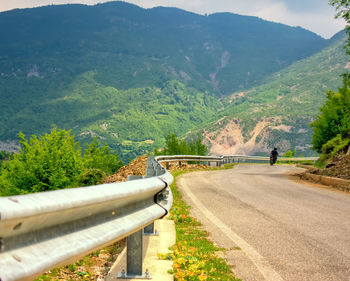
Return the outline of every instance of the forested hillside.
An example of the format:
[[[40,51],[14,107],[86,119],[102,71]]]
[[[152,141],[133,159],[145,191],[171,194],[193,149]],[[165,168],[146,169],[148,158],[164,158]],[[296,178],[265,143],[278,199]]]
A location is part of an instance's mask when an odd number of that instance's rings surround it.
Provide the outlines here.
[[[329,41],[299,27],[293,27],[265,21],[258,18],[225,13],[203,16],[172,8],[161,8],[145,9],[122,2],[110,2],[93,6],[77,5],[66,5],[16,10],[0,13],[0,142],[8,143],[16,139],[17,132],[22,131],[27,135],[45,133],[55,124],[61,129],[71,129],[83,143],[96,136],[111,147],[118,150],[124,160],[163,144],[165,135],[172,131],[180,135],[215,120],[225,101],[225,97],[261,84],[267,77],[299,60],[316,53],[329,45]],[[236,109],[244,108],[247,102]]]
[[[316,116],[325,100],[327,90],[336,90],[342,83],[342,74],[348,71],[349,67],[347,56],[344,48],[347,34],[343,31],[334,36],[330,41],[330,46],[310,57],[297,62],[285,69],[264,80],[260,86],[234,93],[224,103],[228,103],[218,117],[219,121],[215,122],[204,130],[207,137],[207,141],[212,147],[212,152],[221,153],[266,153],[275,146],[284,151],[291,148],[296,148],[298,152],[308,155],[315,153],[310,150],[312,130],[309,125]]]

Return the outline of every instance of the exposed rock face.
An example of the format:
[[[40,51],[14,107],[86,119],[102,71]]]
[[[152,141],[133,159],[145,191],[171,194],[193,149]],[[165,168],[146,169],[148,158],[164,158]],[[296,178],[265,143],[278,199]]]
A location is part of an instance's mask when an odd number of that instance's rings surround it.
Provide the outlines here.
[[[289,134],[293,139],[308,132],[304,129],[302,130],[284,122],[281,118],[276,117],[274,118],[265,118],[256,122],[249,131],[240,120],[234,119],[228,120],[224,118],[220,120],[214,125],[218,126],[212,131],[204,131],[204,140],[207,145],[209,145],[211,154],[222,155],[228,155],[232,154],[241,155],[252,155],[258,153],[269,153],[273,147],[277,147],[282,152],[289,149],[297,148],[298,151],[302,151],[307,147],[297,146],[291,147],[291,139],[278,137],[281,134]]]
[[[217,154],[221,155],[228,154],[240,154],[247,155],[251,154],[258,149],[259,150],[263,149],[261,141],[257,143],[257,138],[262,132],[268,123],[264,122],[259,122],[251,133],[251,137],[246,141],[242,133],[242,128],[237,120],[231,120],[226,126],[217,133],[217,131],[213,132],[206,132],[205,137],[206,141],[210,144],[211,147],[210,152],[213,154]]]

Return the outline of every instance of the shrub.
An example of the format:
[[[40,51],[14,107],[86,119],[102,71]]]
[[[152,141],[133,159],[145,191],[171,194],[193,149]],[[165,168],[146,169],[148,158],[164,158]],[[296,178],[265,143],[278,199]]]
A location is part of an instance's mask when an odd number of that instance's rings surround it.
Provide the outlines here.
[[[295,156],[296,154],[296,150],[295,147],[293,151],[289,150],[284,153],[283,153],[282,157],[286,157],[290,158]]]
[[[103,180],[106,175],[101,169],[86,169],[82,174],[79,180],[79,186],[89,186],[97,184],[102,184],[103,182]]]
[[[202,140],[200,136],[198,134],[196,139],[188,142],[182,139],[180,139],[175,135],[177,134],[170,134],[165,137],[166,143],[164,148],[165,149],[160,152],[159,153],[156,149],[154,154],[174,155],[206,155],[208,150],[208,149],[203,143],[202,145]]]
[[[111,151],[106,144],[101,147],[97,146],[99,145],[95,137],[91,144],[87,144],[88,148],[84,150],[83,161],[84,159],[84,167],[87,169],[99,169],[106,174],[111,174],[115,172],[124,165],[117,155],[117,154]]]
[[[68,131],[60,130],[53,128],[50,134],[46,134],[39,138],[32,136],[28,142],[22,133],[19,134],[20,140],[20,153],[15,155],[12,160],[3,163],[0,179],[0,186],[6,186],[7,192],[10,191],[11,194],[20,194],[31,193],[70,187],[75,187],[80,176],[83,170],[83,162],[81,156],[81,150]]]
[[[343,85],[338,92],[327,91],[327,100],[320,110],[321,112],[317,117],[315,121],[310,124],[314,129],[312,139],[313,149],[323,154],[322,159],[326,159],[334,155],[342,149],[349,143],[350,137],[350,80],[344,75]]]
[[[101,183],[104,176],[117,170],[123,165],[116,154],[112,154],[110,150],[105,146],[99,148],[96,139],[91,143],[85,151],[84,157],[82,154],[82,149],[70,134],[70,131],[54,129],[49,133],[39,137],[33,136],[27,141],[24,135],[20,132],[20,153],[14,155],[12,159],[2,163],[0,177],[0,196],[6,196],[38,192],[68,188]]]

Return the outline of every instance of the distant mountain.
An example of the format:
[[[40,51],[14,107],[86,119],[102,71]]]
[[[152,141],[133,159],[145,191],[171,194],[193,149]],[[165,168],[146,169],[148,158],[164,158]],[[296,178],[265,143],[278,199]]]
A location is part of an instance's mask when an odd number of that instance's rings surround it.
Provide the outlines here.
[[[256,154],[269,152],[274,146],[283,151],[296,148],[298,152],[308,155],[313,153],[310,149],[312,130],[309,125],[318,113],[325,100],[327,90],[335,90],[342,85],[341,75],[348,71],[350,67],[344,47],[347,36],[343,30],[330,40],[331,45],[318,53],[308,58],[298,61],[287,68],[270,76],[260,86],[251,88],[240,92],[236,92],[227,99],[225,109],[221,111],[218,117],[218,121],[214,122],[203,130],[207,143],[211,145],[211,152],[221,154]]]
[[[261,84],[267,77],[299,60],[314,54],[326,47],[330,42],[307,30],[270,22],[257,18],[225,13],[203,16],[172,8],[161,8],[145,9],[123,2],[111,2],[93,6],[77,5],[65,5],[16,10],[0,13],[0,141],[8,143],[14,140],[19,130],[28,135],[47,132],[52,123],[61,128],[72,129],[82,142],[96,136],[128,157],[145,152],[162,143],[164,135],[174,131],[181,134],[214,120],[217,111],[223,107],[222,98]]]
[[[49,6],[31,9],[17,10],[0,13],[0,64],[0,70],[3,76],[14,76],[23,78],[38,77],[49,79],[59,77],[65,83],[70,83],[70,78],[90,70],[98,70],[98,81],[121,89],[156,85],[170,79],[179,79],[199,89],[213,89],[222,94],[228,94],[258,83],[266,76],[283,68],[322,49],[327,41],[308,30],[265,21],[258,18],[225,13],[203,16],[172,8],[161,8],[145,9],[123,2],[111,2],[94,6],[73,5]]]

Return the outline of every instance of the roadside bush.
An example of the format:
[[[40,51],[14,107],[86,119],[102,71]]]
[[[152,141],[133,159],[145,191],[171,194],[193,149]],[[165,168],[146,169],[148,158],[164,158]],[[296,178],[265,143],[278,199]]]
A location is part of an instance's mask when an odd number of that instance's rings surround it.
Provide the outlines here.
[[[284,153],[283,153],[282,157],[286,157],[291,158],[295,156],[296,154],[296,150],[295,147],[293,151],[289,150]]]
[[[85,151],[85,155],[82,155],[82,149],[70,134],[70,131],[54,129],[49,133],[39,137],[33,136],[27,141],[22,133],[19,134],[20,142],[20,153],[14,155],[12,159],[2,163],[0,174],[0,195],[5,196],[38,192],[68,188],[84,185],[90,185],[102,182],[104,176],[117,170],[123,165],[116,154],[112,154],[106,146],[99,148],[96,139],[91,143]]]
[[[322,112],[317,117],[315,121],[310,124],[314,129],[312,139],[313,149],[320,153],[335,154],[330,149],[338,147],[336,144],[348,140],[350,137],[350,82],[348,78],[344,77],[343,85],[338,92],[328,91],[327,94],[327,100],[320,110]]]
[[[329,155],[327,156],[332,157],[334,156],[339,152],[345,149],[349,145],[350,141],[350,139],[343,139],[341,135],[339,134],[334,138],[332,139],[322,146],[322,154]]]
[[[87,144],[87,148],[84,151],[83,157],[84,165],[85,169],[99,169],[108,175],[112,174],[118,170],[118,169],[124,165],[122,161],[119,159],[118,155],[110,150],[106,144],[101,147],[100,148],[96,137],[91,144]]]
[[[0,165],[2,161],[4,161],[8,160],[12,158],[13,154],[12,152],[2,151],[0,151]]]
[[[156,150],[155,149],[155,154],[158,155],[162,154],[165,155],[206,155],[208,150],[208,149],[202,142],[200,135],[197,135],[197,139],[187,142],[185,140],[177,138],[176,134],[170,134],[165,137],[166,141],[164,142],[166,143],[164,148],[162,151]]]
[[[102,184],[103,182],[103,180],[106,175],[101,169],[87,169],[87,170],[83,172],[79,180],[79,185],[82,186],[88,186],[96,184]]]
[[[350,139],[343,139],[341,135],[339,134],[334,138],[332,139],[322,146],[322,153],[319,160],[317,161],[316,166],[320,168],[324,168],[331,159],[339,153],[344,152],[346,151],[350,144]]]

